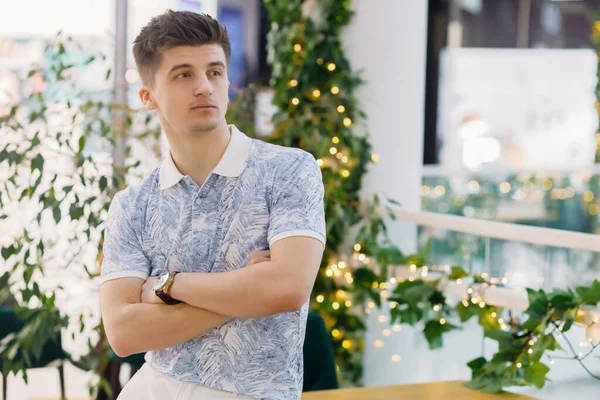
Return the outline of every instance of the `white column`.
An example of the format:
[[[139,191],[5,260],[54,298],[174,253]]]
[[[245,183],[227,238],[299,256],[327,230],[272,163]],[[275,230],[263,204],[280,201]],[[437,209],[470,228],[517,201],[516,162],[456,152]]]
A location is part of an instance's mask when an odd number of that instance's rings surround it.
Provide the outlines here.
[[[427,2],[422,0],[353,0],[352,5],[357,12],[344,37],[346,53],[354,70],[363,70],[362,76],[367,82],[357,93],[362,108],[367,114],[366,129],[369,133],[374,152],[379,153],[380,163],[372,167],[364,182],[363,198],[372,198],[373,193],[384,193],[410,209],[419,209],[423,150],[427,20]],[[424,342],[415,333],[405,329],[388,337],[382,334],[383,329],[391,327],[389,322],[381,323],[377,320],[378,313],[374,312],[369,315],[367,340],[364,358],[364,383],[369,386],[405,382],[403,375],[407,375],[409,381],[422,380],[426,375],[412,373],[414,359],[424,353],[430,360],[436,355],[427,353]],[[403,225],[390,227],[392,238],[406,253],[416,250],[416,227]],[[374,340],[384,340],[383,348],[374,348]],[[401,355],[402,361],[395,363],[391,357],[395,354]],[[384,315],[390,315],[386,308]],[[429,365],[422,368],[429,371]]]

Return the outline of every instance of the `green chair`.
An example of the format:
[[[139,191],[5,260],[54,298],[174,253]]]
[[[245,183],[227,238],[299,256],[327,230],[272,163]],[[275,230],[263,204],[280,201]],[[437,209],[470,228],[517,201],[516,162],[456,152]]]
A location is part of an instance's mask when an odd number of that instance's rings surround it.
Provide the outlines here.
[[[307,322],[305,339],[303,351],[304,357],[304,373],[303,392],[334,389],[339,388],[337,377],[335,359],[332,344],[323,319],[320,314],[313,312],[309,312]]]
[[[32,360],[32,364],[28,365],[28,369],[48,367],[52,362],[59,362],[58,369],[60,382],[61,398],[65,400],[65,390],[64,369],[63,365],[64,361],[70,358],[69,354],[62,349],[61,338],[59,335],[57,342],[47,342],[43,348],[41,356],[39,360]],[[22,329],[24,322],[18,318],[14,308],[11,306],[0,306],[0,341],[10,334],[18,332]],[[2,400],[7,400],[7,376],[2,373],[2,360],[0,357],[0,374],[2,374]],[[19,353],[15,356],[19,358]]]

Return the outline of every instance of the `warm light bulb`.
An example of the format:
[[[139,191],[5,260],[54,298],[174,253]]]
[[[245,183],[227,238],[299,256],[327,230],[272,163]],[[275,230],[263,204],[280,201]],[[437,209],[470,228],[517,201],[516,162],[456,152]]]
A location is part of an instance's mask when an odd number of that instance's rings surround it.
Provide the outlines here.
[[[341,171],[341,173],[342,177],[346,178],[349,177],[350,173],[349,171],[344,169],[344,170]]]
[[[294,51],[296,52],[300,52],[302,50],[302,46],[299,44],[295,44],[294,47]]]
[[[331,93],[335,95],[337,95],[339,92],[340,91],[338,87],[337,86],[333,86],[331,89]]]
[[[352,120],[349,118],[344,118],[343,123],[345,127],[350,127],[352,124]]]
[[[332,307],[334,310],[338,310],[340,306],[338,302],[334,302],[332,303]]]
[[[330,71],[334,71],[336,69],[336,65],[333,63],[329,63],[327,66],[328,70]]]
[[[299,99],[297,98],[293,98],[292,100],[292,104],[294,105],[298,105],[299,103]]]
[[[345,107],[343,105],[339,105],[337,108],[337,110],[340,114],[341,113],[345,112]]]
[[[441,326],[442,325],[446,324],[446,320],[444,318],[440,318],[439,323],[440,321]]]
[[[379,163],[380,159],[379,155],[377,153],[373,153],[371,156],[371,160],[375,163]]]
[[[316,297],[316,301],[319,303],[322,303],[324,301],[324,297],[323,295],[319,295]]]
[[[329,154],[335,155],[337,152],[338,151],[337,148],[333,147],[331,147],[329,151],[331,153]]]
[[[338,329],[334,329],[334,331],[333,329],[331,333],[332,335],[332,336],[336,338],[337,337],[340,335],[340,331]]]
[[[319,166],[323,166],[324,163],[322,159],[318,159],[317,162],[317,163]]]
[[[298,81],[294,79],[290,81],[289,84],[292,87],[296,87],[298,85]]]
[[[319,98],[321,94],[320,90],[316,89],[312,92],[313,97],[318,98]]]
[[[340,141],[340,139],[336,136],[332,138],[332,141],[334,144],[338,144]]]
[[[354,250],[357,252],[359,252],[361,249],[361,245],[359,244],[355,244],[354,246]]]

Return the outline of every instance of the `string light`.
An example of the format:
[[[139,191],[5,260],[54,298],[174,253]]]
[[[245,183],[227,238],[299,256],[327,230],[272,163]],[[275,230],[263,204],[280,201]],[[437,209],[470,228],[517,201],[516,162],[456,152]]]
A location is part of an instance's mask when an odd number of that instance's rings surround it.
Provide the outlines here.
[[[392,335],[392,331],[389,329],[384,329],[382,332],[383,335],[386,336],[390,336]]]
[[[330,153],[330,154],[334,155],[338,152],[337,148],[333,147],[331,147],[329,151]]]
[[[396,278],[392,277],[391,279],[390,277],[390,283],[392,284],[396,284],[397,282]]]
[[[342,346],[344,349],[348,349],[352,346],[352,342],[349,340],[347,339],[342,342]]]
[[[384,323],[388,321],[388,320],[387,316],[383,315],[380,315],[378,319],[378,320],[380,323]]]
[[[372,309],[373,308],[375,307],[375,303],[371,301],[371,302],[368,303],[368,308]]]
[[[352,304],[350,300],[346,300],[348,301],[345,301],[345,305],[348,309],[349,308],[353,305]]]
[[[436,304],[435,306],[434,304],[433,310],[434,312],[438,312],[440,310],[440,306]]]
[[[348,170],[344,169],[341,172],[342,177],[346,178],[349,177],[350,173]]]
[[[374,342],[374,346],[377,348],[380,348],[384,346],[384,342],[381,340],[377,340]]]
[[[327,69],[330,71],[334,71],[336,69],[336,65],[334,63],[330,63],[327,65]]]
[[[392,361],[395,362],[400,362],[401,360],[401,356],[399,354],[396,354],[392,355]]]
[[[496,318],[497,315],[496,312],[492,312],[491,314],[492,318]]]
[[[345,112],[345,107],[343,105],[339,105],[337,108],[337,110],[340,114],[341,113]]]
[[[440,318],[439,323],[442,325],[446,324],[446,320],[444,318]]]
[[[344,155],[341,159],[342,163],[346,163],[348,162],[348,158],[345,156]]]
[[[290,81],[289,84],[292,87],[296,87],[298,85],[298,81],[294,79]]]
[[[401,325],[397,324],[396,324],[392,326],[392,330],[395,332],[400,332],[401,330]]]
[[[371,160],[375,163],[379,163],[380,159],[379,155],[377,153],[373,153],[371,156]]]
[[[482,300],[479,304],[480,309],[481,308],[484,308],[485,306],[485,302],[483,301]]]
[[[327,269],[326,271],[326,275],[329,277],[331,277],[333,275],[333,271],[331,269]]]
[[[318,58],[316,62],[318,63],[316,64],[322,65],[324,61],[323,60],[322,58]]]
[[[397,307],[398,303],[394,301],[393,301],[389,303],[389,307],[392,309]]]
[[[331,89],[331,93],[335,95],[337,95],[339,92],[340,91],[338,87],[337,86],[333,86]]]
[[[359,244],[355,244],[354,246],[354,250],[357,252],[359,252],[361,249],[361,245]]]
[[[590,202],[594,200],[594,196],[595,197],[593,192],[589,190],[588,190],[584,193],[583,197],[585,202]]]
[[[340,139],[336,136],[332,138],[332,141],[334,144],[338,144],[340,141]]]
[[[319,98],[321,94],[320,90],[316,89],[312,92],[313,97],[318,98]]]
[[[334,310],[338,310],[340,306],[338,302],[334,302],[332,303],[332,307]]]
[[[522,366],[522,362],[521,364],[520,362],[516,364],[517,368],[521,368]]]
[[[345,119],[344,117],[343,123],[345,127],[350,127],[352,124],[352,120],[350,118],[346,117]]]
[[[324,163],[322,159],[318,159],[317,162],[318,165],[322,167]]]
[[[323,295],[319,295],[316,297],[316,301],[319,303],[322,303],[324,301],[324,297]]]
[[[505,194],[509,193],[511,189],[511,187],[510,183],[506,182],[502,182],[500,185],[500,191]]]
[[[295,44],[294,47],[294,51],[296,52],[300,52],[302,50],[302,46],[299,44]]]
[[[444,195],[446,191],[446,190],[443,186],[439,185],[434,189],[434,194],[438,197],[440,197]]]
[[[299,103],[299,99],[297,98],[293,98],[292,100],[292,104],[294,105],[298,105]]]
[[[422,185],[420,189],[421,195],[423,196],[427,196],[429,195],[431,191],[428,185]]]
[[[340,335],[340,331],[337,329],[333,329],[331,333],[334,338],[336,338]]]

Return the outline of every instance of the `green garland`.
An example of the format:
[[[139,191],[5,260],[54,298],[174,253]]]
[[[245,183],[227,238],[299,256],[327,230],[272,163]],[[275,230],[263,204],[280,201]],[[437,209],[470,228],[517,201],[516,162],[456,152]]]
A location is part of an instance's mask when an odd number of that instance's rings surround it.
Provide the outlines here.
[[[431,349],[441,348],[443,344],[443,334],[460,329],[462,324],[476,316],[484,332],[484,336],[498,342],[499,350],[488,360],[482,356],[467,363],[472,371],[472,379],[466,385],[473,389],[499,394],[505,388],[513,386],[534,386],[541,389],[545,384],[550,367],[541,361],[544,354],[552,364],[552,358],[567,358],[575,360],[594,378],[599,379],[585,365],[582,361],[593,353],[600,343],[593,343],[586,355],[577,353],[565,335],[576,322],[588,326],[596,324],[597,320],[583,324],[582,307],[597,307],[600,302],[600,282],[596,280],[589,286],[577,287],[575,291],[554,290],[549,293],[527,289],[529,305],[525,313],[527,320],[520,320],[509,311],[484,303],[482,294],[472,289],[468,289],[468,297],[454,305],[448,302],[443,292],[443,281],[469,280],[487,287],[497,284],[476,275],[469,275],[461,267],[453,267],[451,273],[435,280],[418,279],[426,268],[418,269],[415,264],[408,279],[400,279],[389,299],[397,303],[390,311],[392,323],[398,320],[409,325],[424,324],[423,333]],[[570,357],[555,356],[547,353],[562,349],[559,340],[567,344]],[[455,326],[449,321],[456,321]]]
[[[376,210],[383,205],[377,196],[370,204],[360,203],[361,184],[368,166],[377,157],[371,154],[371,146],[366,136],[354,134],[356,122],[366,116],[360,111],[355,91],[362,81],[352,70],[343,50],[340,35],[341,31],[350,21],[354,14],[347,0],[264,0],[272,27],[268,37],[271,54],[273,102],[278,110],[273,119],[274,131],[266,140],[281,145],[299,147],[313,154],[321,166],[325,191],[325,206],[327,225],[327,245],[311,301],[311,309],[321,312],[331,335],[341,379],[359,385],[362,377],[362,355],[365,327],[364,302],[367,298],[379,305],[381,301],[379,282],[386,282],[387,266],[400,264],[405,260],[400,250],[389,241],[384,223]],[[239,94],[237,100],[231,105],[228,118],[249,135],[254,134],[255,96],[259,88],[253,87]],[[321,20],[315,22],[302,13],[307,6],[319,8],[311,12]],[[375,269],[369,262],[378,264]]]

